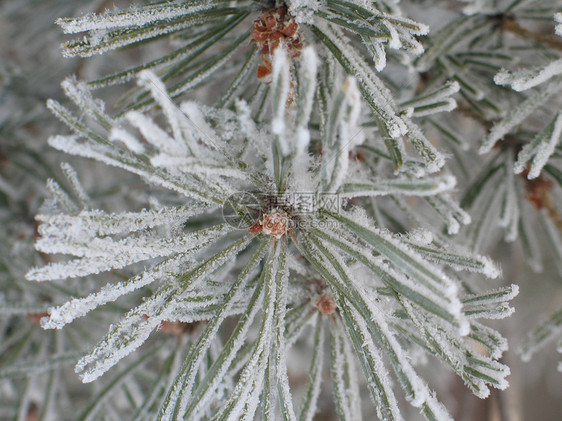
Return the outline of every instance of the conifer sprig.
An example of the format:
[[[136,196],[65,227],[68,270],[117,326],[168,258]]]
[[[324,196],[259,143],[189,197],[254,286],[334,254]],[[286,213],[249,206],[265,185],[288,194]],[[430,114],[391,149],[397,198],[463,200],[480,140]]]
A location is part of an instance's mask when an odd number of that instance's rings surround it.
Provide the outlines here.
[[[171,97],[175,98],[205,83],[225,80],[223,73],[227,62],[229,69],[237,68],[234,77],[227,77],[231,82],[218,104],[224,106],[236,95],[264,101],[269,89],[252,76],[252,68],[257,68],[257,76],[266,81],[271,71],[273,54],[280,42],[286,44],[292,57],[298,57],[303,44],[324,46],[323,55],[333,55],[348,74],[356,78],[362,95],[373,110],[383,137],[390,152],[396,169],[401,169],[408,157],[401,138],[405,136],[421,157],[428,172],[437,172],[444,164],[444,158],[407,115],[419,116],[453,109],[456,102],[446,97],[454,93],[457,85],[450,85],[427,96],[418,103],[401,110],[384,83],[371,70],[371,65],[362,52],[365,46],[372,54],[376,69],[380,72],[386,65],[386,49],[405,51],[406,55],[417,56],[424,52],[422,45],[415,37],[427,34],[429,27],[402,16],[396,5],[367,2],[329,1],[313,7],[297,2],[288,2],[280,7],[267,3],[251,1],[237,1],[235,7],[222,1],[187,2],[179,0],[160,4],[57,20],[66,33],[88,33],[83,39],[68,42],[62,49],[67,56],[89,56],[140,43],[151,42],[163,37],[173,36],[186,45],[158,59],[96,81],[88,82],[91,89],[127,82],[146,69],[153,69],[166,84]],[[146,109],[157,104],[146,90],[133,89],[128,95],[126,109]],[[261,55],[262,65],[256,63],[257,55]],[[321,84],[328,86],[331,82],[326,78]]]
[[[332,101],[321,157],[307,156],[308,116],[299,114],[299,124],[293,129],[290,121],[311,102],[315,89],[306,89],[298,104],[289,105],[289,58],[281,48],[274,54],[272,87],[273,125],[256,125],[249,117],[246,103],[238,102],[238,112],[204,108],[190,102],[175,106],[154,74],[144,72],[139,77],[159,103],[170,128],[166,130],[144,115],[132,110],[121,119],[108,117],[100,103],[89,97],[84,84],[69,80],[63,86],[85,114],[91,116],[92,125],[80,121],[58,103],[51,103],[50,107],[76,134],[52,137],[50,144],[68,153],[93,158],[138,174],[149,183],[184,195],[189,205],[114,214],[80,209],[39,217],[41,238],[35,246],[43,252],[75,255],[74,259],[56,262],[29,271],[27,277],[33,280],[80,277],[147,261],[153,263],[126,281],[108,285],[85,298],[77,298],[49,310],[42,327],[59,328],[98,307],[153,284],[153,293],[121,318],[87,356],[82,357],[75,368],[84,382],[93,381],[139,347],[163,323],[210,321],[193,344],[171,387],[160,398],[159,419],[190,418],[211,412],[216,419],[253,418],[259,401],[268,416],[297,419],[287,372],[287,352],[304,331],[303,326],[289,322],[303,307],[316,318],[318,348],[323,336],[318,329],[327,322],[339,337],[335,359],[343,351],[350,366],[358,358],[380,418],[403,419],[390,380],[390,371],[397,377],[407,399],[430,419],[446,419],[446,412],[406,357],[406,349],[398,337],[419,345],[452,366],[477,395],[486,397],[489,385],[504,389],[509,369],[493,359],[478,356],[466,338],[472,335],[488,346],[496,359],[504,349],[501,339],[497,348],[486,338],[500,336],[489,329],[484,337],[475,319],[504,317],[510,313],[506,303],[514,294],[499,292],[465,298],[472,306],[465,312],[459,283],[447,275],[448,268],[475,271],[494,278],[499,273],[489,259],[476,255],[451,253],[432,245],[432,237],[404,239],[378,227],[358,209],[344,211],[341,206],[321,202],[313,212],[306,212],[296,200],[298,186],[308,185],[317,200],[322,193],[345,198],[378,195],[437,195],[454,187],[454,179],[446,177],[417,180],[373,180],[371,186],[349,184],[349,152],[342,142],[352,132],[359,116],[360,98],[354,80],[347,80]],[[255,203],[228,201],[235,215],[255,216],[242,230],[222,221],[213,209],[222,207],[225,216],[224,195],[233,193],[244,188],[261,198]],[[226,318],[238,315],[238,321],[219,354],[207,358]],[[314,415],[319,383],[313,379],[301,414]],[[317,68],[312,50],[305,50],[301,74],[314,74]],[[356,404],[336,392],[337,406],[342,414],[356,413]],[[305,260],[300,276],[289,282],[294,253]],[[309,291],[319,278],[327,289],[319,299],[311,300]],[[209,215],[207,227],[190,228],[196,215]],[[392,300],[383,305],[376,293],[378,287],[386,287]],[[360,275],[358,264],[371,273],[370,279]],[[388,316],[396,311],[406,316],[400,319]],[[254,340],[248,336],[257,322]],[[227,276],[237,267],[234,281]],[[274,136],[268,148],[267,136]]]
[[[20,12],[35,1],[9,1],[0,7],[0,25],[10,41],[6,60],[0,60],[0,339],[0,417],[17,419],[312,420],[332,411],[339,420],[405,419],[451,420],[439,366],[466,385],[465,392],[483,398],[507,387],[510,369],[502,362],[509,340],[487,323],[513,315],[512,300],[522,291],[516,306],[527,307],[539,323],[517,347],[524,361],[543,356],[560,337],[560,311],[542,299],[536,312],[525,284],[526,266],[543,273],[531,290],[546,289],[556,304],[556,278],[562,273],[561,150],[562,13],[557,0],[466,0],[459,2],[368,0],[166,0],[105,10],[107,1],[84,1],[83,16],[56,20],[68,39],[62,47],[68,66],[46,60],[40,77],[28,69],[48,55],[48,34],[38,14]],[[46,77],[75,70],[61,85],[67,99],[50,99],[46,106],[71,132],[56,136],[35,99],[54,95]],[[62,1],[48,13],[76,17],[79,3]],[[49,134],[52,156],[35,146],[37,134]],[[73,387],[77,376],[65,372],[73,366],[84,385]],[[499,265],[486,256],[489,252],[502,262],[505,280]],[[58,153],[71,160],[57,167]],[[42,191],[49,195],[41,207],[37,201]]]

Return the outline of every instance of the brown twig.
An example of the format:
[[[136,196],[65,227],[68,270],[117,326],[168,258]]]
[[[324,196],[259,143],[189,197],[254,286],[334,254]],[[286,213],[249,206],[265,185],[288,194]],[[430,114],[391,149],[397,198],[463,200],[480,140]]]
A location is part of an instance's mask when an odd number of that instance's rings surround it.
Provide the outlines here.
[[[562,38],[559,37],[553,34],[545,34],[529,30],[521,26],[515,19],[511,18],[503,18],[501,25],[501,29],[512,33],[519,37],[527,39],[531,39],[537,43],[557,49],[562,51]]]

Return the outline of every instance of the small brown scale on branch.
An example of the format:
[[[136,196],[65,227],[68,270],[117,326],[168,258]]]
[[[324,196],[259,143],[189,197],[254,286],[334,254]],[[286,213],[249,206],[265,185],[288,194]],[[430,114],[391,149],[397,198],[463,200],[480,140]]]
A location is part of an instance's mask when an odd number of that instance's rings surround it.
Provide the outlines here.
[[[247,230],[251,233],[256,234],[262,232],[265,234],[273,236],[277,239],[281,238],[285,234],[286,234],[290,227],[290,220],[288,215],[283,210],[275,210],[269,213],[265,213]]]
[[[25,421],[38,421],[40,418],[40,414],[39,405],[35,402],[31,402],[28,408],[27,413],[25,417]]]
[[[324,291],[316,300],[315,305],[319,312],[323,315],[330,315],[334,313],[337,309],[337,305],[333,296],[329,291]]]
[[[288,13],[286,7],[281,7],[274,11],[265,11],[260,19],[254,21],[254,26],[251,32],[251,38],[257,44],[260,51],[263,64],[260,64],[257,69],[257,78],[262,79],[268,76],[272,73],[272,65],[271,58],[275,50],[282,44],[285,46],[290,59],[298,57],[303,46],[298,29],[298,25]]]
[[[312,280],[310,287],[310,296],[311,302],[322,315],[331,315],[335,313],[338,309],[335,299],[332,293],[329,288],[323,280],[319,278],[316,278]]]
[[[268,194],[261,197],[260,204],[260,212],[259,217],[255,219],[254,223],[249,227],[248,232],[255,234],[263,233],[278,239],[286,234],[290,236],[294,236],[294,231],[293,227],[299,223],[300,219],[299,215],[295,213],[294,207],[285,201],[281,196],[273,194]]]
[[[360,149],[362,145],[358,145],[354,150],[350,150],[348,153],[348,157],[350,161],[354,161],[362,163],[366,163],[366,155],[363,150]],[[316,151],[321,158],[323,155],[323,151],[322,146],[319,142],[316,147]]]

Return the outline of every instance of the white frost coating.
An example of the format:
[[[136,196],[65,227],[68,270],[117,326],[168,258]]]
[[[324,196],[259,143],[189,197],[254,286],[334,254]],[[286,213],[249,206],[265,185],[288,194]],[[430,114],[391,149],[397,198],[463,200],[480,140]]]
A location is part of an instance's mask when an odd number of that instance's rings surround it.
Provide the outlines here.
[[[192,17],[191,19],[181,20],[177,22],[170,22],[165,25],[155,25],[136,32],[135,34],[127,37],[114,37],[112,34],[102,30],[94,32],[88,37],[84,36],[82,40],[78,42],[70,42],[63,46],[63,56],[68,57],[73,57],[77,56],[84,57],[90,57],[97,54],[102,54],[106,52],[130,45],[144,40],[163,35],[187,28],[201,20],[196,17]]]
[[[303,75],[309,83],[306,84],[305,102],[306,106],[303,110],[305,116],[309,116],[311,112],[313,104],[316,84],[316,78],[319,61],[318,57],[314,48],[309,46],[302,51],[301,66],[300,68]],[[304,119],[308,122],[308,117]]]
[[[186,205],[179,207],[168,207],[155,210],[142,210],[138,212],[107,213],[100,210],[83,210],[77,215],[58,214],[54,215],[37,215],[36,220],[42,223],[38,228],[40,236],[57,236],[64,232],[64,237],[68,239],[72,238],[114,235],[129,232],[134,232],[149,229],[161,225],[173,225],[185,222],[188,218],[205,212],[207,208],[203,206]]]
[[[74,212],[78,210],[72,199],[68,195],[61,187],[61,186],[52,179],[47,179],[46,187],[53,196],[57,203],[56,204],[59,210],[63,210],[69,212]]]
[[[387,343],[385,347],[397,375],[409,390],[407,398],[413,406],[420,407],[426,400],[429,394],[428,388],[424,381],[419,377],[410,363],[404,350],[391,331],[386,321],[386,317],[383,311],[371,300],[367,291],[357,288],[361,296],[365,298],[364,302],[369,310],[372,324],[371,328],[377,330],[379,335],[385,338]]]
[[[67,78],[61,83],[61,86],[68,97],[84,112],[95,119],[101,118],[111,125],[115,122],[109,116],[105,114],[105,105],[103,101],[94,99],[85,82],[79,82],[73,77]]]
[[[511,286],[485,292],[484,294],[467,296],[462,299],[464,310],[469,316],[467,317],[474,318],[501,319],[509,316],[514,312],[514,308],[509,306],[509,302],[515,298],[519,292],[519,287],[513,283]]]
[[[459,375],[471,379],[466,384],[476,396],[483,398],[487,397],[490,392],[487,384],[501,388],[507,386],[507,382],[505,378],[509,373],[509,368],[487,356],[479,355],[472,347],[468,341],[462,338],[456,338],[456,335],[441,325],[440,321],[433,316],[422,312],[406,300],[403,300],[404,307],[418,329],[425,332],[425,334],[430,336],[435,347],[440,349],[440,353],[444,353],[449,361],[452,367]],[[468,371],[468,369],[484,374],[484,378]]]
[[[346,98],[347,104],[350,108],[348,122],[350,131],[349,135],[351,136],[348,141],[350,144],[350,148],[360,145],[364,142],[365,137],[362,131],[358,126],[361,108],[361,95],[358,88],[356,79],[353,77],[348,77],[344,84],[344,88],[346,91]]]
[[[243,405],[237,402],[236,409],[229,414],[227,421],[251,421],[255,419],[255,413],[260,402],[260,394],[263,388],[264,376],[256,376],[249,386],[250,387],[247,393],[248,397],[241,401],[245,403]],[[262,373],[267,371],[267,359],[261,358],[255,372]]]
[[[264,281],[266,285],[265,297],[263,305],[263,316],[258,338],[250,358],[241,374],[237,384],[230,398],[221,413],[221,417],[228,416],[227,420],[238,421],[246,403],[250,402],[249,414],[251,419],[257,405],[256,401],[261,393],[264,371],[272,351],[274,323],[275,317],[275,305],[277,297],[277,272],[279,264],[279,252],[281,248],[279,245],[272,254],[264,269],[266,273]]]
[[[557,35],[562,37],[562,13],[556,13],[554,16],[555,21],[558,23],[555,27],[555,32]],[[560,365],[559,367],[559,371],[561,371],[560,369]]]
[[[387,62],[386,57],[386,53],[383,44],[377,42],[373,42],[371,51],[375,65],[375,69],[380,72],[385,68]]]
[[[530,170],[528,174],[528,179],[532,179],[537,178],[550,157],[554,152],[557,145],[559,143],[562,132],[562,112],[558,112],[552,124],[552,128],[549,137],[547,137],[545,142],[540,143],[535,150],[535,155],[532,162]]]
[[[401,12],[396,9],[393,10],[394,14],[379,11],[374,6],[375,3],[369,0],[359,0],[358,2],[361,6],[363,8],[367,10],[374,15],[381,18],[384,21],[390,24],[405,30],[414,35],[427,35],[429,32],[429,26],[425,24],[417,22],[408,18],[401,16]]]
[[[419,245],[424,248],[419,251],[425,255],[427,259],[445,264],[459,271],[466,270],[483,274],[489,278],[494,279],[501,275],[501,268],[489,258],[460,249],[460,250],[450,244],[442,244],[437,248],[429,244],[425,245],[421,243],[408,239],[409,244]]]
[[[342,331],[341,325],[336,318],[334,324],[334,325],[330,331],[332,343],[331,372],[332,383],[336,400],[336,407],[346,415],[340,418],[351,420],[350,408],[346,394],[346,386],[344,378],[344,369],[347,364],[346,357],[351,356],[343,350],[344,333]]]
[[[432,197],[430,203],[444,219],[447,225],[448,234],[457,234],[460,227],[460,224],[467,225],[471,223],[471,216],[459,206],[459,204],[448,195],[436,195],[434,201]]]
[[[378,268],[382,272],[388,274],[390,278],[382,279],[388,285],[399,290],[407,290],[424,297],[424,300],[429,300],[433,306],[442,309],[449,314],[454,319],[460,318],[459,313],[462,305],[455,292],[452,295],[442,291],[436,292],[435,288],[431,288],[414,278],[407,276],[401,271],[399,272],[393,268],[381,258],[374,258],[368,248],[358,246],[346,240],[341,235],[336,239],[345,245],[346,248],[361,256],[367,261],[366,266]]]
[[[302,55],[299,76],[299,92],[298,103],[299,107],[297,117],[297,133],[307,130],[308,124],[313,106],[316,87],[316,81],[318,62],[318,58],[314,49],[309,46],[304,49]],[[308,146],[308,141],[304,142],[304,138],[298,139],[296,146],[297,154],[303,153]]]
[[[348,77],[344,83],[340,92],[338,95],[330,112],[330,119],[328,123],[329,128],[328,137],[323,146],[322,168],[321,172],[322,180],[322,191],[334,192],[338,190],[347,175],[349,163],[349,150],[360,144],[364,141],[364,135],[361,128],[357,125],[360,113],[360,95],[354,78]],[[339,103],[337,98],[341,98],[343,94],[343,99]]]
[[[83,221],[79,221],[76,225],[64,227],[59,233],[56,226],[40,226],[40,232],[42,236],[37,242],[36,249],[46,253],[62,253],[80,257],[106,257],[111,260],[112,253],[138,253],[138,255],[151,254],[150,250],[160,248],[162,254],[172,250],[192,236],[197,239],[202,231],[188,234],[177,239],[160,238],[156,232],[141,232],[122,239],[116,240],[110,237],[96,237],[81,226]],[[209,229],[209,232],[216,231],[221,231],[222,227],[217,226]],[[178,228],[171,221],[166,225],[170,228]]]
[[[452,235],[458,234],[461,227],[459,223],[452,213],[448,212],[447,212],[442,215],[444,219],[447,226],[447,234]]]
[[[432,232],[426,229],[422,228],[417,228],[407,233],[407,237],[409,241],[415,244],[423,246],[427,246],[433,242],[434,236]]]
[[[379,229],[374,226],[368,216],[358,211],[355,211],[349,215],[351,219],[358,227],[353,231],[358,235],[370,242],[371,245],[398,268],[411,276],[415,281],[425,284],[430,290],[437,291],[450,301],[447,308],[457,319],[462,319],[461,310],[461,303],[457,295],[458,287],[440,268],[425,259],[418,253],[390,233]]]
[[[202,202],[206,202],[209,200],[197,192],[198,186],[193,185],[189,180],[182,180],[182,184],[172,182],[153,172],[148,172],[135,166],[121,161],[113,157],[115,151],[102,145],[80,142],[79,138],[75,136],[65,136],[57,135],[48,139],[49,146],[72,155],[80,156],[97,160],[111,166],[124,169],[134,174],[141,176],[150,184],[158,185],[166,188]]]
[[[180,109],[189,120],[194,127],[194,134],[197,139],[212,149],[218,149],[218,145],[220,141],[217,134],[207,122],[199,106],[193,101],[180,103]]]
[[[323,373],[324,357],[324,321],[322,317],[317,317],[316,322],[316,329],[318,329],[314,342],[314,352],[309,375],[310,389],[307,388],[307,393],[310,393],[310,397],[309,401],[312,402],[307,408],[306,412],[302,409],[299,416],[299,421],[313,421],[313,418],[318,409],[318,400],[321,389],[321,382]]]
[[[436,421],[454,421],[450,414],[448,412],[446,408],[442,403],[438,401],[435,395],[435,392],[430,392],[428,397],[425,403],[432,412]]]
[[[123,143],[131,152],[138,154],[142,154],[145,152],[145,148],[143,144],[136,137],[131,134],[126,130],[120,127],[113,127],[110,133],[109,138],[110,141],[115,142],[119,141]]]
[[[403,28],[399,28],[398,30],[401,43],[402,43],[402,47],[408,54],[416,56],[423,54],[424,48],[422,44],[413,36],[405,30]]]
[[[362,341],[362,350],[365,354],[366,359],[372,362],[374,367],[365,374],[370,385],[370,389],[377,389],[377,386],[373,384],[374,380],[370,377],[375,375],[383,390],[377,390],[378,394],[376,398],[373,395],[372,397],[379,400],[375,402],[379,419],[387,419],[384,413],[389,412],[395,421],[403,421],[403,418],[399,410],[397,402],[391,386],[391,378],[386,368],[380,351],[376,346],[373,341],[365,320],[358,312],[355,308],[351,307],[349,313],[353,320],[354,325],[358,328],[359,339]],[[380,397],[381,393],[388,399],[388,408],[380,402]]]
[[[58,307],[51,307],[48,312],[50,317],[41,320],[41,326],[45,329],[60,329],[77,318],[84,316],[89,312],[102,305],[115,301],[120,297],[153,283],[170,277],[180,269],[180,264],[185,264],[186,261],[190,261],[189,257],[190,253],[182,253],[157,265],[126,281],[105,285],[99,292],[93,293],[84,298],[76,298]]]
[[[432,196],[453,189],[456,185],[456,178],[451,175],[439,176],[441,177],[425,178],[420,180],[416,179],[402,178],[383,180],[371,180],[365,183],[360,180],[352,184],[345,184],[340,194],[343,197],[352,197],[369,196],[390,195],[403,194],[415,196]]]
[[[479,356],[479,359],[483,362],[477,365],[473,363],[473,368],[477,371],[491,379],[484,381],[497,389],[504,390],[509,386],[509,384],[506,378],[511,374],[510,368],[507,366],[499,362],[488,357]],[[482,394],[483,398],[489,396],[489,391],[486,387]]]
[[[438,102],[456,93],[460,90],[460,84],[456,81],[448,81],[442,87],[437,89],[438,90],[433,91],[407,102],[409,107],[418,107],[432,104],[433,103]]]
[[[236,99],[235,102],[236,114],[242,133],[248,136],[257,153],[262,157],[266,157],[269,155],[270,145],[266,141],[266,136],[261,133],[251,115],[251,108],[244,100]]]
[[[562,59],[560,59],[540,67],[513,72],[503,69],[494,77],[494,82],[499,85],[511,85],[512,89],[519,92],[529,89],[540,84],[553,77],[562,73]]]
[[[148,337],[160,324],[163,320],[167,320],[171,316],[170,305],[170,300],[177,292],[168,284],[159,289],[156,293],[128,313],[119,321],[118,325],[111,325],[108,333],[102,341],[87,355],[80,359],[76,365],[75,370],[85,384],[93,381],[103,374],[123,358],[132,352],[145,342]]]
[[[272,127],[272,132],[276,137],[276,141],[279,145],[282,156],[287,156],[290,152],[290,148],[285,135],[284,137],[285,127],[285,115],[290,86],[290,67],[287,54],[284,48],[277,48],[274,53],[273,58],[272,93],[273,116],[271,125]]]
[[[275,368],[273,371],[274,376],[277,380],[277,389],[280,390],[279,396],[281,397],[282,402],[280,402],[281,411],[285,414],[285,418],[290,421],[298,421],[294,411],[292,396],[290,389],[287,364],[287,342],[285,334],[288,295],[287,293],[289,274],[286,264],[287,249],[283,247],[276,275],[276,284],[277,290],[276,294],[275,317],[275,330],[273,344],[275,350],[269,358],[275,360]],[[253,417],[248,420],[253,420]]]
[[[137,111],[130,111],[125,116],[129,123],[138,129],[146,140],[148,142],[153,145],[156,149],[167,152],[174,155],[187,156],[188,151],[184,143],[179,143],[171,137],[149,117]]]
[[[484,267],[481,272],[487,277],[491,279],[496,279],[502,275],[502,270],[500,265],[496,263],[490,258],[486,256],[478,256],[480,260],[484,263]]]
[[[403,106],[415,108],[428,108],[424,110],[415,111],[415,116],[420,116],[432,114],[443,111],[450,111],[456,107],[456,101],[449,97],[459,91],[460,87],[459,83],[455,81],[448,81],[444,86],[434,91],[428,93],[405,103]],[[441,105],[442,101],[446,104]]]
[[[194,300],[182,300],[178,302],[172,311],[176,319],[175,321],[186,323],[191,323],[205,321],[212,319],[216,313],[216,306],[222,305],[221,296],[218,299],[202,302]],[[235,316],[239,317],[245,312],[247,302],[238,302],[224,313],[225,317]],[[208,295],[203,297],[194,297],[197,298],[207,299]]]
[[[65,34],[70,34],[88,31],[103,30],[133,26],[140,26],[161,20],[167,20],[190,14],[196,14],[217,6],[213,1],[193,1],[189,3],[180,4],[159,4],[156,6],[135,7],[130,11],[110,11],[103,14],[90,14],[77,18],[60,18],[56,20],[56,23],[61,26]]]
[[[76,372],[81,375],[82,381],[87,382],[94,380],[143,343],[154,329],[159,326],[162,320],[174,320],[173,312],[177,305],[177,301],[198,287],[202,281],[219,267],[232,260],[251,241],[251,237],[246,237],[221,252],[211,259],[203,263],[191,272],[189,278],[182,281],[181,290],[177,289],[178,285],[174,283],[166,283],[140,305],[128,312],[126,316],[122,318],[117,326],[111,326],[105,338],[94,348],[90,354],[82,358],[76,366]]]
[[[297,154],[300,155],[304,154],[307,150],[308,146],[310,142],[310,133],[308,129],[304,127],[298,127],[295,134],[296,142],[296,146]]]
[[[108,270],[122,268],[131,264],[156,257],[161,257],[176,253],[189,252],[194,252],[233,229],[223,225],[173,238],[160,238],[150,235],[131,237],[116,241],[109,237],[88,239],[85,244],[79,240],[74,241],[61,238],[41,238],[36,244],[37,250],[47,253],[63,253],[81,257],[65,262],[54,262],[39,268],[32,269],[25,275],[28,280],[40,281],[71,278],[100,273]]]
[[[353,74],[361,87],[364,97],[374,110],[381,117],[381,121],[385,124],[389,134],[392,138],[397,138],[407,133],[408,129],[403,119],[398,116],[395,110],[397,108],[392,94],[365,62],[362,57],[355,53],[355,49],[350,48],[346,39],[337,28],[321,21],[316,23],[316,28],[324,34],[336,47],[341,52],[342,60],[346,62],[346,66],[353,70]]]
[[[233,343],[229,353],[222,361],[221,365],[217,369],[216,374],[212,379],[193,409],[192,413],[199,413],[209,402],[213,397],[213,391],[219,387],[225,375],[230,368],[233,361],[237,353],[245,343],[247,335],[255,316],[263,304],[261,300],[264,294],[261,291],[259,297],[254,302],[246,311],[247,317],[238,324],[237,336],[232,339]],[[180,390],[177,389],[182,385],[175,384],[171,394],[173,400],[179,399],[179,412],[184,414],[188,406],[192,391],[192,386],[194,383],[197,372],[196,368],[186,375],[185,386]],[[162,419],[167,421],[172,420],[175,403],[169,401],[165,409]],[[266,297],[268,297],[274,287],[274,281],[267,285]]]
[[[490,319],[488,320],[497,319],[503,319],[511,316],[515,312],[514,308],[505,304],[489,310],[484,308],[474,308],[470,307],[465,309],[467,316],[470,320],[479,319]]]
[[[554,121],[549,124],[546,129],[539,133],[529,142],[522,148],[517,157],[517,160],[514,165],[514,174],[520,174],[527,168],[527,164],[530,159],[535,155],[537,150],[542,144],[547,143],[549,138],[553,132],[554,127],[556,122],[559,117],[559,113],[555,118]]]
[[[64,162],[59,165],[71,185],[73,189],[76,193],[83,207],[87,207],[90,202],[90,199],[79,180],[76,172],[73,167],[69,163]]]
[[[534,93],[518,106],[509,112],[504,119],[494,125],[487,137],[483,141],[479,151],[480,155],[490,151],[498,140],[502,139],[508,132],[519,124],[539,107],[543,105],[550,97],[560,91],[562,87],[562,78],[557,78],[561,80],[555,79],[542,89]]]
[[[202,162],[200,159],[191,157],[177,157],[162,153],[154,156],[150,159],[151,164],[155,166],[170,169],[177,169],[184,173],[208,178],[209,184],[212,183],[211,178],[216,182],[219,177],[226,177],[233,178],[245,181],[250,181],[247,173],[240,169],[227,166],[218,165],[214,162],[210,163]],[[227,187],[221,184],[221,188]]]
[[[184,113],[171,100],[162,81],[150,70],[144,70],[138,74],[138,84],[149,89],[156,102],[161,106],[171,128],[175,142],[177,152],[169,151],[172,153],[181,153],[186,150],[186,142],[192,153],[196,153],[198,149],[197,143],[192,138],[193,130],[193,126]]]
[[[318,0],[287,0],[287,2],[291,16],[293,16],[296,22],[300,24],[310,24],[314,23],[314,12],[318,10],[322,7],[322,1]]]
[[[506,377],[510,375],[511,372],[509,367],[498,362],[487,358],[483,360],[491,367],[479,365],[475,367],[479,373],[491,378],[490,384],[494,387],[500,390],[505,390],[509,385],[508,380],[507,382]]]
[[[491,358],[495,359],[499,359],[503,354],[509,348],[507,339],[495,330],[478,322],[473,320],[471,323],[471,338],[472,338],[484,346],[485,346],[488,351]]]
[[[405,120],[408,130],[407,137],[416,149],[418,153],[423,159],[427,166],[427,170],[430,174],[438,171],[445,165],[445,160],[443,156],[431,143],[425,136],[420,128],[410,120]]]
[[[335,345],[336,358],[332,358],[332,382],[336,393],[338,393],[343,403],[340,407],[345,415],[342,419],[349,420],[358,420],[363,419],[361,415],[361,405],[359,391],[359,380],[357,376],[357,371],[354,363],[356,359],[348,337],[346,337],[339,319],[336,319],[331,331]]]
[[[383,26],[385,26],[388,30],[390,35],[390,39],[388,40],[388,44],[391,49],[399,49],[402,47],[402,43],[401,43],[399,34],[396,28],[388,22],[383,22]]]
[[[163,410],[163,419],[170,419],[169,410],[174,407],[181,392],[180,412],[184,412],[188,400],[191,396],[192,390],[198,371],[199,367],[207,356],[207,350],[211,347],[212,343],[211,339],[216,335],[224,319],[231,313],[231,309],[235,306],[235,302],[239,290],[245,286],[250,275],[252,275],[254,265],[260,262],[262,259],[257,259],[252,266],[247,266],[240,274],[233,289],[229,292],[219,309],[209,316],[209,324],[200,337],[196,345],[191,350],[189,356],[189,369],[181,379],[178,377],[171,388],[171,392]],[[245,338],[247,331],[260,307],[257,303],[261,304],[259,297],[254,301],[250,300],[250,303],[245,302],[242,309],[238,313],[245,313],[244,319],[241,319],[237,326],[239,337]],[[233,340],[238,344],[232,348],[231,357],[227,357],[223,363],[222,370],[226,370],[230,365],[235,353],[242,344],[237,340]],[[218,369],[216,379],[221,379],[221,369]],[[253,295],[261,295],[261,290],[256,289]]]

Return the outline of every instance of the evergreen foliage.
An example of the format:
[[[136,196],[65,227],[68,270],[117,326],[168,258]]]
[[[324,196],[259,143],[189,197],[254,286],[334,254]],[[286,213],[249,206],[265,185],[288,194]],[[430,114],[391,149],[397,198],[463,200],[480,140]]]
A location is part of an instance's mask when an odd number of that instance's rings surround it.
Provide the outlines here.
[[[512,351],[527,362],[547,353],[550,342],[562,351],[562,312],[558,306],[535,304],[525,277],[541,272],[536,281],[552,286],[552,300],[559,298],[562,273],[562,108],[562,10],[557,0],[465,0],[460,4],[431,0],[286,0],[169,0],[108,8],[106,1],[61,2],[52,18],[67,36],[61,52],[69,59],[57,69],[64,97],[43,81],[14,83],[19,67],[32,73],[28,58],[0,68],[0,132],[7,168],[0,173],[0,269],[0,416],[14,419],[263,420],[363,419],[398,420],[461,420],[439,377],[453,372],[469,392],[482,399],[507,388]],[[519,305],[537,309],[524,326],[536,326],[512,336],[499,320],[511,316]],[[28,19],[10,0],[0,11],[8,29]],[[37,137],[47,138],[51,153],[35,145]],[[37,97],[44,98],[51,117],[37,108]]]

